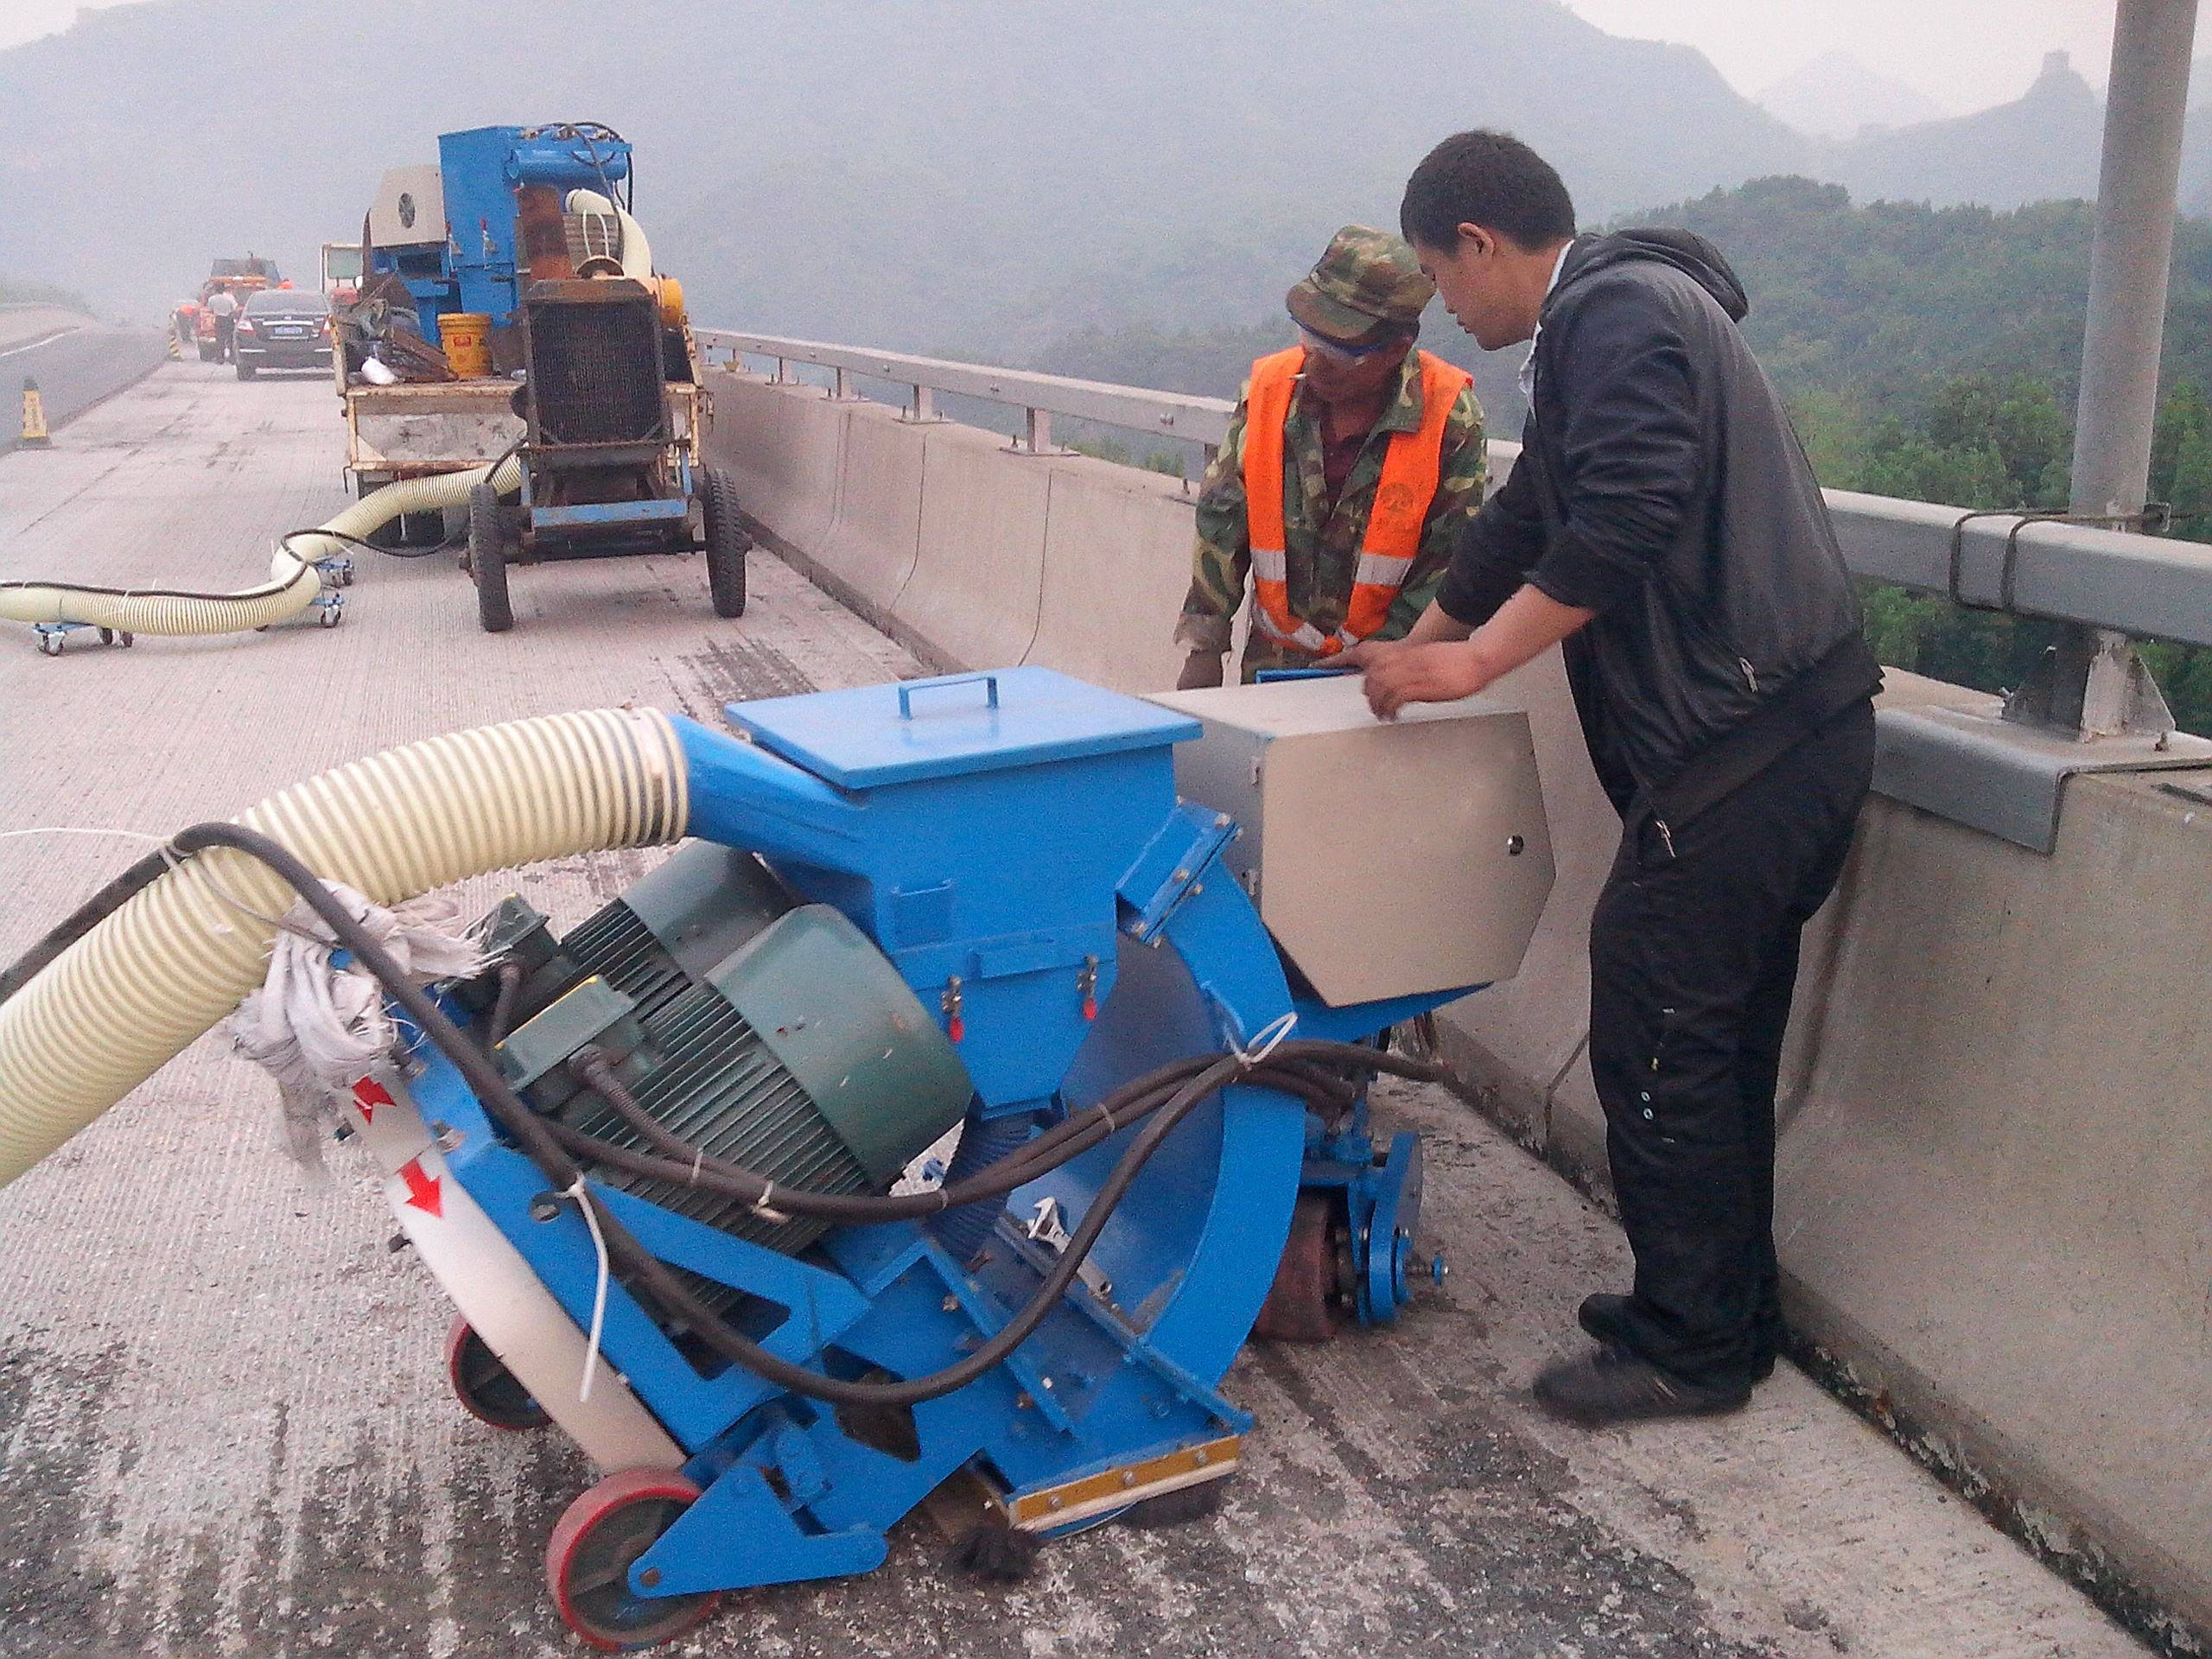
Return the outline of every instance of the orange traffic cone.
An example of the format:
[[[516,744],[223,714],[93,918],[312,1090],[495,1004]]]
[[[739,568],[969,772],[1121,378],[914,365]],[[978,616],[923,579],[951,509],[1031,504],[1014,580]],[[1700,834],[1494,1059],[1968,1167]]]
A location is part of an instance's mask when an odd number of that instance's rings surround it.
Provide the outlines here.
[[[35,378],[26,376],[23,385],[22,428],[20,442],[22,447],[48,447],[51,442],[44,413],[41,397]]]

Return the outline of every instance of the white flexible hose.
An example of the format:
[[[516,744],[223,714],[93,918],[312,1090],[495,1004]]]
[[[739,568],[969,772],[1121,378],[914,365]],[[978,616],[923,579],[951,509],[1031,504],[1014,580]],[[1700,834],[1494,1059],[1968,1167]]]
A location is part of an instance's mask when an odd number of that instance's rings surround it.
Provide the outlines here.
[[[60,582],[0,582],[0,620],[28,623],[79,623],[153,636],[203,635],[254,630],[289,620],[304,611],[319,595],[322,584],[315,563],[347,551],[347,542],[309,533],[293,537],[273,555],[268,582],[226,594],[206,594],[156,589],[111,589]],[[372,493],[316,528],[363,539],[401,514],[466,505],[470,490],[492,471],[486,467],[399,481]],[[520,462],[512,458],[500,464],[493,483],[503,493],[520,485]]]
[[[652,250],[645,232],[636,220],[617,203],[601,193],[582,188],[570,190],[564,205],[567,212],[613,215],[620,226],[622,275],[642,280],[652,276]]]
[[[282,842],[319,874],[387,906],[468,876],[592,850],[664,843],[682,837],[688,818],[688,772],[674,731],[658,710],[601,710],[530,719],[441,736],[355,761],[271,797],[235,820]],[[0,1186],[61,1145],[232,1010],[264,977],[277,918],[293,903],[292,891],[262,865],[230,849],[199,852],[134,895],[0,1006]]]

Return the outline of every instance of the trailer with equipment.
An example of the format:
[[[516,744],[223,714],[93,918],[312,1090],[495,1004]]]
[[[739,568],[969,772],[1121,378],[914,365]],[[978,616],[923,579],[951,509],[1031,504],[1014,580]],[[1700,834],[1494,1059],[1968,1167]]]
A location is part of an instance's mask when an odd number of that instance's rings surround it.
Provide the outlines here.
[[[587,123],[488,128],[442,135],[439,163],[389,172],[365,220],[359,294],[341,321],[334,371],[347,424],[348,469],[362,494],[397,480],[488,466],[512,454],[521,464],[514,500],[480,489],[468,505],[463,563],[475,581],[483,628],[498,632],[513,625],[508,574],[517,563],[655,551],[704,551],[716,614],[743,614],[747,539],[728,479],[700,461],[699,446],[711,413],[678,283],[653,270],[650,245],[629,209],[630,145],[608,129]],[[401,537],[418,543],[444,539],[461,527],[454,523],[402,522]]]

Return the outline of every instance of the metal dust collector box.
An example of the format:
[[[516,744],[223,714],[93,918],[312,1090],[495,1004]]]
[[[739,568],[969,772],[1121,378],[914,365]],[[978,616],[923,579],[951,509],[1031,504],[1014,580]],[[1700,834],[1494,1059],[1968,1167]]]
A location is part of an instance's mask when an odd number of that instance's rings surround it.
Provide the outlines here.
[[[1177,747],[1177,792],[1233,816],[1244,829],[1224,861],[1251,895],[1273,937],[1325,1003],[1335,1006],[1491,982],[1516,974],[1554,880],[1554,865],[1527,714],[1490,697],[1408,707],[1395,722],[1380,722],[1368,711],[1359,676],[1342,675],[1156,695],[1149,700],[1201,721],[1204,736]]]

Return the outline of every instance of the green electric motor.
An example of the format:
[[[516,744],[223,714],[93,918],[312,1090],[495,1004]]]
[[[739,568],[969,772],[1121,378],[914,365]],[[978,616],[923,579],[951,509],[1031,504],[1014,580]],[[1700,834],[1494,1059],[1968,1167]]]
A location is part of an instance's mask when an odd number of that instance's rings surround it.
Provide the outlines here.
[[[945,1034],[873,942],[834,907],[799,903],[754,855],[696,841],[558,941],[539,915],[512,898],[487,922],[486,938],[512,965],[505,997],[515,1027],[493,1046],[494,1059],[532,1106],[592,1136],[665,1158],[569,1064],[586,1049],[601,1053],[639,1108],[685,1142],[788,1186],[834,1193],[887,1191],[910,1163],[963,1118],[973,1089]],[[803,1216],[776,1222],[739,1199],[602,1166],[594,1178],[730,1233],[790,1252],[805,1248],[827,1225]],[[470,986],[464,999],[491,1018],[501,997],[498,969]]]

